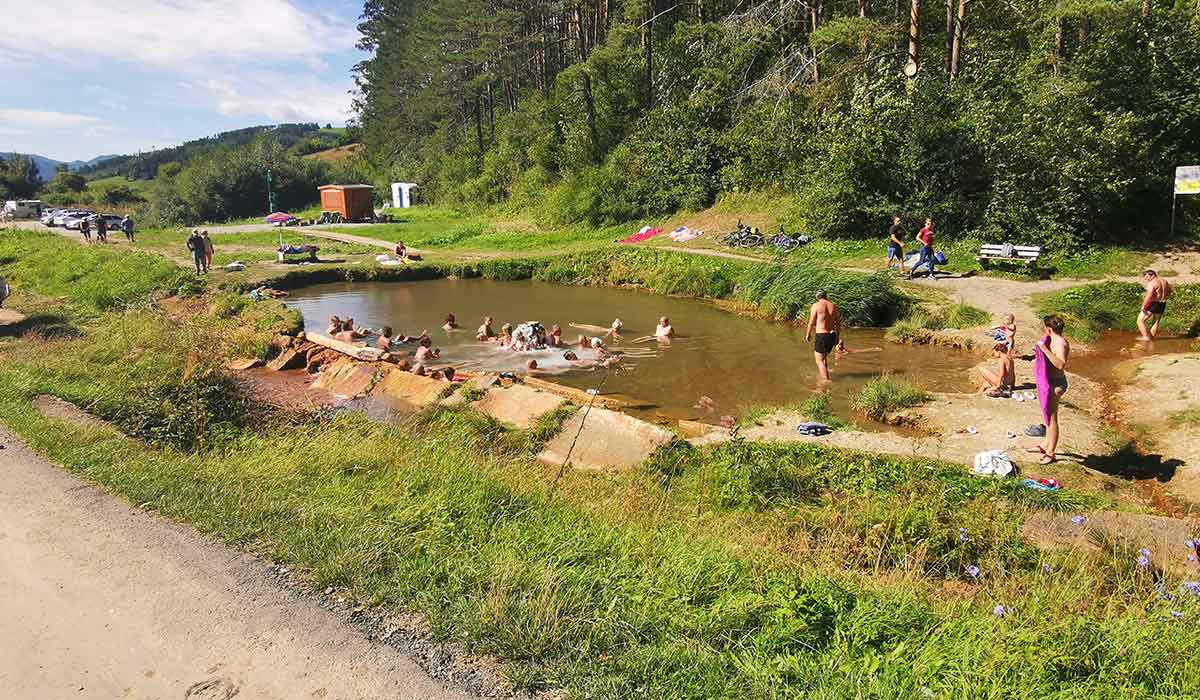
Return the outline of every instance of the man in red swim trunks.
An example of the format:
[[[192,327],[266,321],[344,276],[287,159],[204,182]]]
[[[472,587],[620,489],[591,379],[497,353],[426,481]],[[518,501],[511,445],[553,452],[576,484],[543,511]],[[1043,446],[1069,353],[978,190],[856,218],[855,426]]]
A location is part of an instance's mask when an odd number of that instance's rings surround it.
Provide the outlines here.
[[[1142,277],[1145,281],[1145,293],[1142,306],[1137,321],[1137,325],[1140,332],[1139,341],[1152,341],[1157,334],[1160,320],[1166,309],[1166,303],[1173,291],[1171,285],[1164,279],[1158,276],[1156,271],[1147,269]],[[1148,325],[1152,319],[1152,325]]]
[[[821,380],[825,382],[830,381],[827,359],[829,354],[836,348],[844,348],[844,344],[839,340],[840,322],[840,315],[836,305],[828,300],[826,291],[818,291],[817,300],[812,306],[806,332],[806,341],[812,338],[815,329],[814,352],[815,360]]]

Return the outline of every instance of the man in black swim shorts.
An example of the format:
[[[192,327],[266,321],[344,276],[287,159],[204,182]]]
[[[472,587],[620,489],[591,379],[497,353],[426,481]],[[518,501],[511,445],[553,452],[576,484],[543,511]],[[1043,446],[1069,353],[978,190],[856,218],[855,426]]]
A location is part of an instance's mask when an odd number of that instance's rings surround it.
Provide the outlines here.
[[[827,359],[828,355],[836,348],[842,346],[838,336],[840,329],[840,315],[836,305],[828,300],[825,292],[820,290],[817,294],[817,301],[812,305],[805,336],[806,340],[812,339],[815,330],[814,351],[814,356],[820,378],[824,382],[830,381]]]
[[[1173,291],[1171,285],[1164,279],[1158,276],[1155,270],[1145,270],[1143,277],[1145,284],[1145,292],[1141,309],[1137,319],[1137,324],[1140,334],[1138,341],[1152,341],[1157,334],[1160,321],[1166,309],[1167,302]]]

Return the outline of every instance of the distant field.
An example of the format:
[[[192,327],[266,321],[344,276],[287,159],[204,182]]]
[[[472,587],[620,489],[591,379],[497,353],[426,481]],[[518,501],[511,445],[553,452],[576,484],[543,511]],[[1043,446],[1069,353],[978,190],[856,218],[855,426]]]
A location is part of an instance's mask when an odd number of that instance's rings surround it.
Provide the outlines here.
[[[347,159],[356,155],[362,150],[363,144],[350,144],[348,145],[329,149],[304,156],[307,159],[317,160],[327,162],[335,162]]]
[[[135,191],[140,192],[148,188],[153,180],[129,180],[125,177],[120,175],[113,176],[91,180],[87,183],[90,188],[97,188],[111,186],[122,185],[126,186]]]

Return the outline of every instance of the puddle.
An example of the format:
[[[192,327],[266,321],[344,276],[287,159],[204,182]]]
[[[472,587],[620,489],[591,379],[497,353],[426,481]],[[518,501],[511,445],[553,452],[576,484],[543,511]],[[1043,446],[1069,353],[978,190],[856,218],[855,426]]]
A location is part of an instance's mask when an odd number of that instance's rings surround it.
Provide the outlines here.
[[[753,406],[786,404],[806,400],[818,387],[811,345],[804,340],[804,326],[769,322],[729,313],[703,301],[665,297],[631,290],[562,286],[534,281],[440,280],[406,283],[350,282],[317,285],[294,291],[286,302],[302,311],[307,328],[322,333],[330,315],[354,318],[357,325],[373,327],[391,326],[394,333],[415,334],[428,329],[446,364],[477,370],[522,370],[530,357],[552,372],[545,378],[580,389],[596,388],[604,380],[603,392],[627,395],[647,404],[633,411],[652,418],[717,420],[723,414],[738,415]],[[971,354],[933,346],[903,346],[887,343],[881,329],[849,329],[844,335],[849,348],[882,348],[833,359],[834,384],[828,389],[835,413],[849,416],[848,397],[867,381],[886,371],[934,391],[970,391],[967,370],[979,360]],[[547,327],[557,322],[564,328],[564,340],[573,340],[582,332],[567,326],[572,322],[606,326],[617,316],[625,323],[624,340],[610,344],[613,348],[646,355],[627,358],[614,373],[569,368],[558,351],[511,353],[474,341],[474,332],[484,314],[496,318],[495,326],[537,319]],[[668,347],[630,342],[637,337],[651,334],[660,316],[669,316],[679,336]],[[447,312],[454,312],[464,329],[448,333],[440,328]],[[712,414],[694,408],[702,395],[713,399]]]

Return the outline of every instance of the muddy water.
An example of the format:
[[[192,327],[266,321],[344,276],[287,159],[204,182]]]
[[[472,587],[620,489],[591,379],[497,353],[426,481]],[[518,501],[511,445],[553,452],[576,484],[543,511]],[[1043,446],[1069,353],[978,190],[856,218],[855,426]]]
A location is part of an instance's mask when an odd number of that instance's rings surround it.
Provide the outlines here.
[[[563,286],[529,281],[439,280],[407,283],[339,283],[313,286],[293,292],[287,301],[303,313],[306,328],[323,333],[330,314],[354,318],[357,325],[372,327],[391,326],[394,333],[413,334],[428,328],[445,364],[468,369],[522,371],[531,357],[549,372],[551,380],[582,389],[598,387],[603,380],[603,393],[625,394],[647,404],[640,410],[659,417],[718,420],[722,414],[737,415],[754,406],[786,404],[806,400],[819,387],[810,344],[805,342],[803,326],[746,318],[696,300],[669,298],[630,290]],[[969,389],[966,370],[978,361],[969,354],[936,347],[892,345],[878,329],[850,329],[844,334],[850,349],[883,349],[831,358],[834,381],[828,390],[836,413],[848,415],[848,396],[873,377],[887,371],[934,391],[961,391]],[[497,331],[502,324],[538,319],[548,328],[556,322],[563,327],[565,340],[573,340],[582,332],[567,326],[571,322],[607,326],[618,316],[625,324],[623,340],[609,343],[611,348],[629,352],[616,372],[592,371],[569,367],[558,351],[511,353],[473,339],[483,315],[495,317]],[[669,346],[632,342],[636,337],[652,334],[659,316],[669,316],[678,336]],[[447,312],[455,313],[464,329],[448,333],[440,329]],[[713,411],[694,408],[702,395],[713,399]]]

